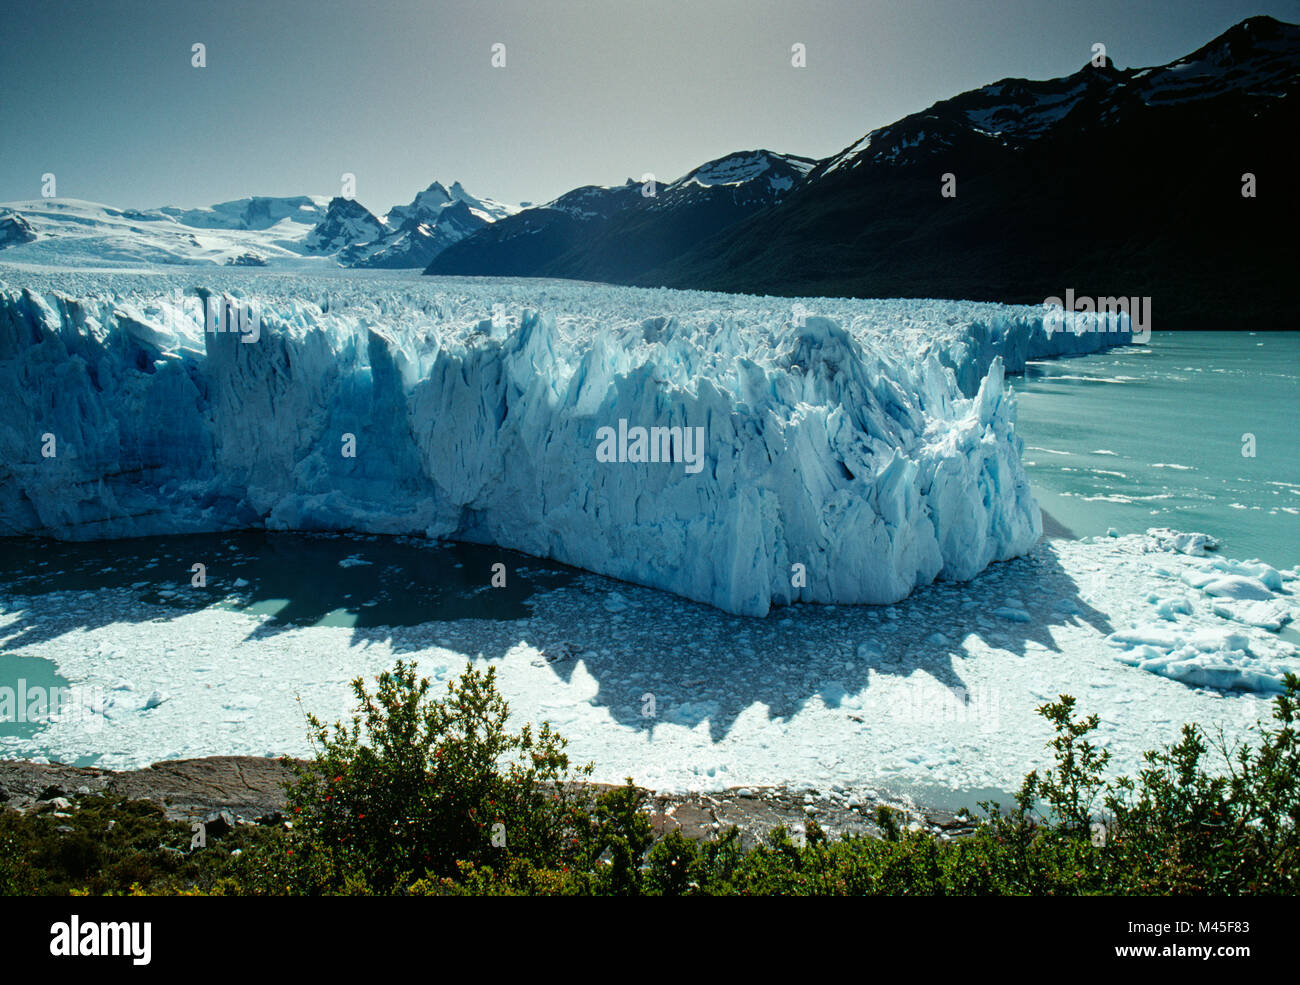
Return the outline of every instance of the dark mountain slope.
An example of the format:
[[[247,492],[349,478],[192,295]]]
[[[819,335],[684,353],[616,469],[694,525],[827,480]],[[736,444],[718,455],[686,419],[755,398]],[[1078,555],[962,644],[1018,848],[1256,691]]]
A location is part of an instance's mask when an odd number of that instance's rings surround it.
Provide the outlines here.
[[[443,274],[550,276],[623,282],[665,263],[712,234],[779,201],[802,181],[814,161],[759,150],[738,153],[703,165],[676,181],[655,186],[653,195],[643,194],[643,184],[630,180],[623,186],[578,188],[549,203],[506,218],[452,246],[435,258],[426,273]]]
[[[1252,18],[1194,53],[1163,68],[1119,71],[1088,66],[1066,79],[1038,82],[1007,80],[944,102],[875,132],[816,167],[784,201],[703,241],[675,260],[627,279],[633,283],[787,295],[936,296],[1037,303],[1072,288],[1081,296],[1151,295],[1154,328],[1294,328],[1298,324],[1288,289],[1298,254],[1292,240],[1298,215],[1294,157],[1300,65],[1300,29],[1268,18]],[[951,171],[957,178],[957,198],[940,196],[941,175]],[[1242,197],[1242,174],[1256,175],[1258,198]]]

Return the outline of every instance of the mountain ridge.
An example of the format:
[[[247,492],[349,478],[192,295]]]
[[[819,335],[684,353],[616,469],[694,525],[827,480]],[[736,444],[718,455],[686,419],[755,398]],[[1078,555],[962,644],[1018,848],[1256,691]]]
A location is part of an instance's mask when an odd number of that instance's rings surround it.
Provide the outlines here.
[[[55,264],[101,262],[268,264],[329,263],[352,267],[421,269],[428,274],[559,277],[621,284],[791,296],[925,297],[1036,303],[1072,288],[1077,295],[1152,297],[1158,328],[1278,327],[1295,325],[1294,305],[1283,295],[1290,271],[1288,244],[1300,201],[1286,164],[1300,117],[1300,26],[1258,15],[1241,21],[1197,49],[1161,66],[1117,69],[1108,60],[1055,79],[1005,78],[942,100],[869,132],[823,160],[759,149],[724,154],[669,182],[628,179],[621,185],[582,185],[538,206],[513,207],[435,182],[380,217],[341,196],[255,196],[197,209],[121,210],[67,198],[0,204],[0,259]]]
[[[660,183],[648,178],[613,186],[580,185],[545,204],[521,211],[457,243],[438,255],[424,272],[432,274],[483,274],[568,277],[619,282],[672,258],[695,241],[775,203],[797,185],[816,163],[813,159],[761,149],[737,152],[703,163],[672,182]]]
[[[1073,287],[1079,295],[1152,297],[1157,328],[1294,327],[1294,305],[1283,294],[1289,279],[1288,251],[1260,249],[1285,243],[1300,205],[1287,168],[1300,88],[1300,26],[1259,15],[1240,22],[1192,52],[1162,66],[1116,69],[1108,60],[1063,77],[1038,81],[1008,77],[944,100],[869,133],[814,165],[782,198],[716,229],[698,223],[672,243],[652,224],[600,231],[588,245],[538,242],[521,261],[503,270],[490,251],[508,226],[477,234],[442,254],[426,272],[561,276],[633,285],[794,296],[931,297],[1038,303]],[[1242,197],[1248,173],[1258,184],[1260,199]],[[956,197],[943,197],[943,177],[953,175]]]
[[[184,265],[214,264],[253,266],[335,263],[352,266],[422,269],[441,248],[518,209],[487,198],[473,197],[457,180],[449,191],[436,180],[409,204],[396,206],[380,219],[354,199],[313,195],[247,197],[195,208],[120,209],[101,203],[66,197],[0,203],[0,261],[79,266],[104,263]]]
[[[1245,20],[1188,55],[1151,69],[1084,68],[1068,77],[1036,83],[1008,78],[947,100],[874,131],[822,162],[781,204],[709,237],[662,266],[628,279],[632,284],[795,296],[936,297],[1037,304],[1072,287],[1079,295],[1151,297],[1156,328],[1296,328],[1295,307],[1285,295],[1295,250],[1286,246],[1300,206],[1287,163],[1300,116],[1300,26],[1260,17]],[[943,198],[943,175],[954,175],[957,197]],[[1259,197],[1244,197],[1248,174]]]

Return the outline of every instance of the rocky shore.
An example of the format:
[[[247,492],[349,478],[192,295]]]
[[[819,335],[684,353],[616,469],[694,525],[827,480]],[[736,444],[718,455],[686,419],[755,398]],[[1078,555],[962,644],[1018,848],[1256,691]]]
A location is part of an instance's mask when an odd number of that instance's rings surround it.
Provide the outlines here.
[[[288,763],[277,759],[242,756],[220,756],[155,763],[145,769],[117,772],[95,768],[19,761],[0,761],[0,810],[73,812],[79,797],[102,793],[158,803],[173,820],[229,824],[282,824],[286,820],[284,784],[294,777]],[[797,790],[784,787],[747,787],[708,793],[670,794],[647,790],[646,806],[657,834],[663,835],[674,829],[695,840],[706,840],[735,825],[745,846],[753,845],[779,825],[799,830],[812,818],[830,837],[851,833],[878,836],[877,807],[888,806],[900,812],[901,825],[951,837],[970,831],[970,825],[948,812],[925,809],[885,799],[847,797],[835,791]]]

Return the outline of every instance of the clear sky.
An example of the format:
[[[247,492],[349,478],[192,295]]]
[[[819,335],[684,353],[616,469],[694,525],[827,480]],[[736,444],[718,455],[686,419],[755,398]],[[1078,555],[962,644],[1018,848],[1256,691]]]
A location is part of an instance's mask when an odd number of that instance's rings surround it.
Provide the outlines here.
[[[0,201],[38,198],[42,173],[56,174],[58,194],[126,207],[197,206],[250,195],[337,194],[342,173],[356,174],[356,198],[380,214],[438,179],[505,202],[544,201],[582,183],[612,184],[648,173],[669,181],[714,156],[759,147],[817,158],[838,151],[868,131],[948,96],[1007,76],[1046,78],[1077,71],[1100,40],[1118,67],[1157,65],[1189,52],[1247,16],[1262,13],[1300,22],[1300,0],[649,0],[375,0],[368,2],[258,0],[206,3],[165,0],[5,1],[0,36]],[[191,44],[206,44],[207,68],[191,67]],[[807,68],[791,67],[791,45],[806,45]],[[493,44],[505,44],[506,67],[491,66]]]

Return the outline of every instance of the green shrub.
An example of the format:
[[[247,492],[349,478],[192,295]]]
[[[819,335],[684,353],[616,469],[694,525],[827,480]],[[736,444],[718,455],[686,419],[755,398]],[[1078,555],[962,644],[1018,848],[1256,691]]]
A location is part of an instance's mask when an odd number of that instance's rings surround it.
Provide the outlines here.
[[[508,706],[496,691],[494,672],[468,668],[440,700],[402,661],[370,693],[359,680],[353,683],[359,707],[350,724],[327,729],[309,715],[316,758],[302,767],[288,792],[294,829],[239,826],[204,850],[190,851],[188,825],[168,820],[156,805],[98,795],[80,798],[68,817],[0,810],[0,894],[70,893],[524,895],[870,895],[1289,894],[1300,891],[1300,734],[1300,678],[1291,675],[1257,746],[1231,747],[1188,725],[1173,746],[1147,753],[1138,776],[1105,780],[1107,754],[1091,742],[1097,716],[1075,717],[1075,700],[1066,694],[1038,710],[1054,727],[1052,768],[1028,775],[1008,810],[987,802],[970,835],[949,839],[903,829],[896,813],[886,808],[876,814],[883,837],[849,836],[831,841],[813,820],[798,843],[781,827],[748,852],[734,827],[710,841],[693,842],[675,830],[655,842],[641,791],[630,782],[597,795],[584,781],[591,769],[570,770],[563,741],[547,728],[507,730]]]
[[[582,858],[587,868],[597,874],[597,885],[602,895],[638,895],[641,888],[641,864],[654,839],[649,819],[642,810],[645,795],[628,778],[625,785],[605,792],[599,797],[589,817],[585,836],[579,840],[583,850]]]
[[[359,707],[349,726],[337,722],[331,731],[313,716],[307,716],[316,759],[296,768],[297,780],[287,793],[297,860],[268,875],[272,886],[282,878],[308,892],[340,890],[349,878],[354,889],[391,893],[422,877],[455,878],[461,865],[500,865],[517,856],[539,865],[556,865],[576,854],[575,838],[585,822],[584,798],[575,782],[588,776],[590,767],[571,771],[563,740],[546,725],[535,731],[527,724],[514,733],[507,730],[508,706],[495,688],[495,667],[481,673],[469,665],[443,699],[431,698],[428,679],[417,679],[414,666],[399,661],[393,671],[380,674],[374,695],[359,678],[352,685]]]
[[[1023,780],[1021,800],[1026,801],[1037,795],[1050,804],[1060,831],[1080,835],[1091,829],[1093,805],[1105,785],[1103,771],[1110,758],[1108,751],[1100,750],[1087,739],[1088,734],[1098,729],[1099,720],[1096,714],[1076,721],[1071,716],[1076,702],[1072,696],[1062,694],[1058,702],[1044,704],[1037,712],[1055,726],[1056,735],[1048,744],[1055,752],[1056,767],[1040,777],[1033,771]]]
[[[698,843],[685,837],[675,828],[651,848],[648,857],[648,868],[645,879],[646,891],[652,895],[675,896],[689,895],[700,887],[700,853]]]
[[[1109,812],[1106,843],[1109,855],[1119,862],[1115,878],[1124,891],[1178,893],[1295,893],[1300,886],[1300,746],[1296,726],[1299,677],[1288,675],[1286,692],[1274,700],[1275,728],[1262,727],[1262,744],[1256,749],[1243,745],[1230,749],[1221,736],[1212,742],[1198,726],[1184,726],[1180,742],[1169,748],[1146,753],[1137,778],[1120,777],[1111,786],[1105,802]],[[1227,774],[1210,774],[1205,761],[1212,748],[1223,761]]]
[[[229,874],[234,850],[248,851],[275,837],[275,832],[259,827],[239,827],[201,849],[191,849],[190,825],[168,819],[159,805],[103,794],[94,794],[78,798],[73,808],[60,817],[50,810],[26,812],[0,811],[0,895],[66,895],[74,890],[99,895],[131,892],[135,886],[146,892],[175,892],[195,888],[210,889]]]

